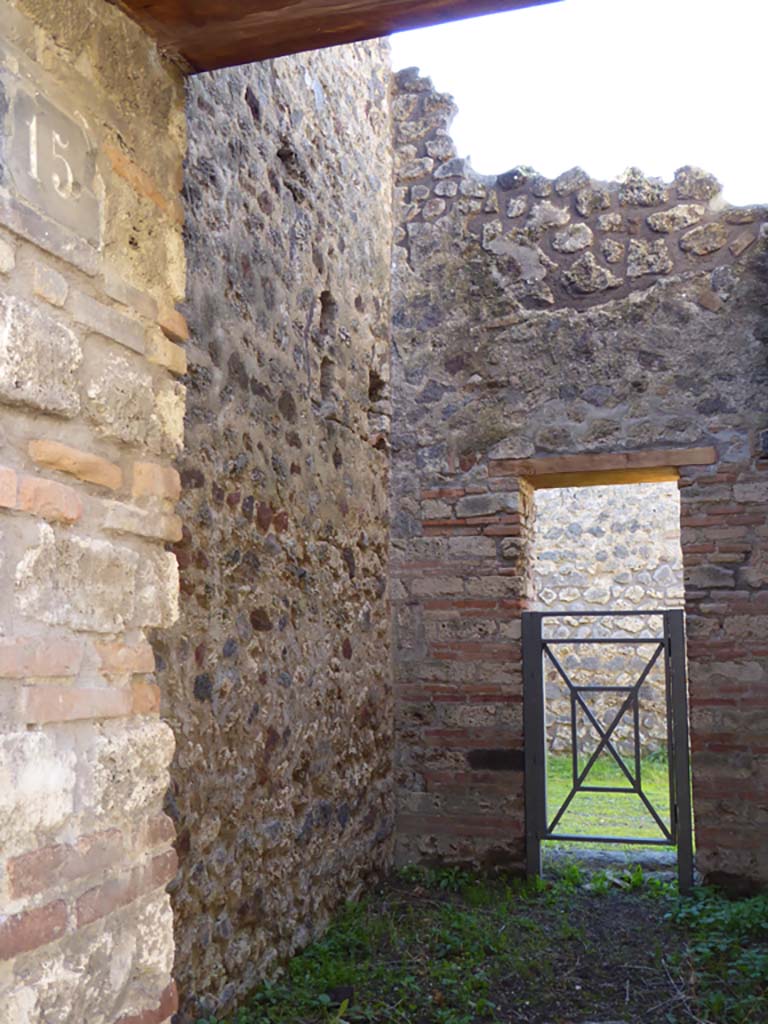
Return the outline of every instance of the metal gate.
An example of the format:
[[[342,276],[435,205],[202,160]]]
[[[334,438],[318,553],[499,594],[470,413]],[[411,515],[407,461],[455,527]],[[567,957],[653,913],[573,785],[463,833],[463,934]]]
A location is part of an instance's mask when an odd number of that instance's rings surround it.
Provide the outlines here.
[[[684,614],[680,610],[627,612],[614,610],[597,612],[524,612],[522,630],[523,642],[527,874],[541,874],[541,845],[543,840],[558,839],[572,842],[611,843],[676,847],[680,891],[687,892],[692,887],[693,869],[684,622]],[[563,820],[578,793],[634,793],[658,831],[658,838],[610,835],[585,835],[562,830]],[[644,789],[640,725],[642,689],[655,667],[663,668],[666,720],[666,755],[668,767],[669,818],[665,821]],[[571,766],[569,791],[558,807],[547,807],[547,763],[546,670],[554,673],[570,707]],[[634,682],[618,684],[599,675],[591,679],[589,669],[580,669],[578,680],[566,669],[561,651],[578,651],[591,644],[612,644],[634,652],[635,665],[641,655],[643,664]],[[640,618],[659,622],[658,635],[637,635],[625,629],[622,636],[605,636],[608,619],[627,620]],[[619,772],[623,785],[594,785],[589,776],[603,754]],[[582,766],[584,751],[579,749],[577,721],[580,715],[596,745]],[[601,721],[589,701],[606,694],[616,702],[609,719]],[[600,636],[570,635],[579,620],[594,621],[603,619]],[[629,757],[618,748],[617,731],[620,727],[632,738],[622,741],[632,749]]]

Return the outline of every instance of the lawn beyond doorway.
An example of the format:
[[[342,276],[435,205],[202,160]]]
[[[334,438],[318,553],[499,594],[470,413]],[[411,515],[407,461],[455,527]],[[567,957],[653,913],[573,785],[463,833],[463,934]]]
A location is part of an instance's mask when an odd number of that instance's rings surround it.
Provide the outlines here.
[[[581,1024],[585,1022],[640,1024],[764,1024],[768,1019],[768,895],[734,904],[706,890],[681,900],[668,885],[645,877],[639,868],[611,876],[603,871],[588,877],[574,862],[552,883],[480,878],[455,868],[435,872],[408,868],[359,903],[342,910],[323,939],[292,960],[281,978],[265,985],[226,1024]],[[197,1024],[225,1024],[212,1018]]]
[[[575,797],[558,826],[558,832],[588,836],[620,836],[658,840],[663,838],[663,834],[638,796],[631,793],[597,792],[580,792]],[[641,781],[643,791],[664,823],[669,827],[670,820],[669,805],[670,793],[667,758],[658,754],[645,757],[641,764]],[[572,766],[570,756],[547,754],[547,809],[550,822],[567,797],[572,787]],[[604,753],[591,769],[588,778],[588,784],[596,786],[628,786],[628,782],[615,763]],[[634,764],[629,762],[628,767],[633,770]],[[586,766],[582,762],[580,771]]]

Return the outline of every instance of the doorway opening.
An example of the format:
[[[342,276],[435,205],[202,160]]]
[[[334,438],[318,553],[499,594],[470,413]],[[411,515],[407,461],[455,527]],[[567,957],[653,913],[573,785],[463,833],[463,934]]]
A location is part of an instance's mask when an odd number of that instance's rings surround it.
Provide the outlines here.
[[[534,764],[531,798],[540,801],[536,842],[549,861],[575,854],[597,864],[644,863],[657,869],[673,868],[675,846],[679,863],[689,860],[690,828],[680,818],[690,821],[683,612],[683,583],[679,497],[676,480],[641,483],[547,488],[535,492],[535,524],[532,570],[532,612],[527,617],[525,644],[527,707],[532,697],[540,703],[540,719],[532,728],[542,752],[541,779]]]

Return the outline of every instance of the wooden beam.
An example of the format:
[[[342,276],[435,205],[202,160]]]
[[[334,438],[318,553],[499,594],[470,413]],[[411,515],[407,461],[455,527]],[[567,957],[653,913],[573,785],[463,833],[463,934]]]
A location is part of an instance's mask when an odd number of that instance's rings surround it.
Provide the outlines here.
[[[395,31],[427,26],[442,22],[559,1],[555,0],[118,0],[118,5],[156,39],[162,49],[183,62],[188,71],[198,72],[387,35]]]
[[[520,459],[502,459],[489,461],[489,476],[515,476],[529,478],[534,485],[537,477],[567,474],[591,474],[617,471],[621,472],[698,465],[712,465],[718,460],[715,448],[710,446],[681,449],[659,449],[610,453],[578,454]]]
[[[677,481],[679,477],[679,470],[673,467],[657,467],[642,469],[625,469],[547,474],[525,478],[534,490],[560,488],[589,487],[604,485],[622,485]]]

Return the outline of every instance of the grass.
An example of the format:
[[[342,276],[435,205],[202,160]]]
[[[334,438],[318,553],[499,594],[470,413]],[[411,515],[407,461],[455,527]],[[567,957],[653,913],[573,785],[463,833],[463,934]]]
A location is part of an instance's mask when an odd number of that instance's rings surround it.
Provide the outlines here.
[[[457,869],[439,871],[405,870],[367,898],[342,910],[324,937],[290,962],[281,976],[259,988],[228,1024],[553,1024],[590,1020],[613,1020],[633,1024],[764,1024],[768,1019],[768,896],[733,904],[709,890],[680,900],[668,885],[646,878],[640,869],[587,876],[577,863],[571,863],[554,882],[480,878]],[[198,1024],[225,1024],[206,1017]]]
[[[637,795],[630,793],[602,793],[580,792],[574,799],[556,829],[563,833],[590,835],[608,835],[657,839],[663,838],[662,833]],[[669,825],[669,786],[667,760],[662,756],[652,755],[642,760],[641,777],[643,790],[665,824]],[[551,821],[566,798],[572,786],[571,756],[549,754],[547,758],[547,794],[548,816]],[[629,785],[610,755],[602,754],[591,769],[586,781],[590,785]],[[585,766],[585,760],[580,766],[581,771]],[[634,766],[630,763],[631,772]]]

